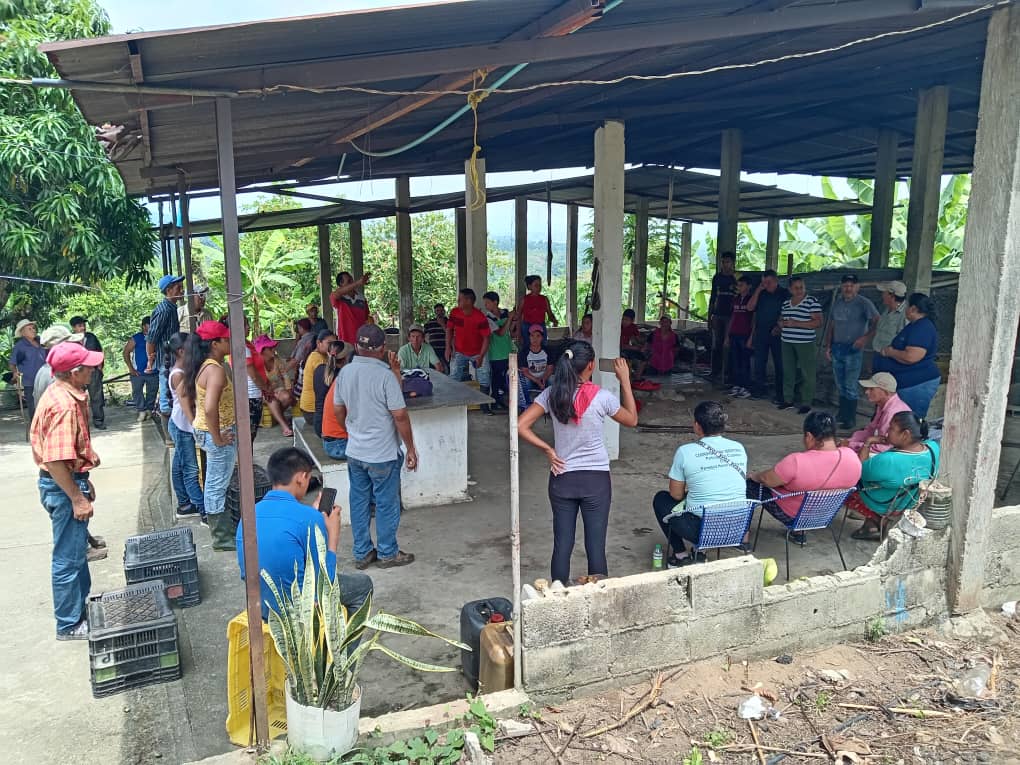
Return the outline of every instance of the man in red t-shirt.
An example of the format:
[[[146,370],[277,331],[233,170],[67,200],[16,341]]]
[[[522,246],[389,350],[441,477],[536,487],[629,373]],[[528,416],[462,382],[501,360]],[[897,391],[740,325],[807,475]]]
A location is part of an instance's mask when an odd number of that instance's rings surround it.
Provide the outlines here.
[[[371,273],[366,273],[356,281],[349,272],[340,272],[337,278],[337,288],[330,294],[330,301],[336,312],[337,318],[337,337],[353,349],[357,340],[357,329],[366,323],[369,316],[369,308],[363,290],[371,278]]]
[[[623,313],[621,323],[620,350],[621,356],[631,362],[635,379],[641,380],[647,363],[644,349],[645,343],[642,337],[639,327],[636,323],[636,312],[632,309],[626,309]]]
[[[476,295],[472,288],[460,289],[457,308],[451,311],[447,321],[446,332],[446,359],[450,364],[450,375],[454,380],[461,381],[468,379],[468,368],[469,364],[475,367],[477,380],[482,391],[486,393],[489,385],[489,372],[486,356],[489,345],[491,332],[488,321],[484,313],[475,307]]]

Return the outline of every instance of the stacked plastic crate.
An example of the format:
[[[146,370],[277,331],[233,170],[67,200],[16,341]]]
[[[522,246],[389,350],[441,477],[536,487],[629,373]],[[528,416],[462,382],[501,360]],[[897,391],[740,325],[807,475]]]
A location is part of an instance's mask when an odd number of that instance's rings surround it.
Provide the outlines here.
[[[196,605],[201,602],[197,556],[197,552],[190,527],[176,527],[170,529],[128,538],[125,544],[124,563],[125,577],[128,584],[153,581],[162,581],[168,598],[173,604],[183,607]]]
[[[240,520],[240,496],[239,475],[236,468],[226,492],[225,509],[230,512],[235,528]],[[269,491],[272,487],[272,483],[266,470],[256,463],[253,467],[254,490],[255,502],[260,501]]]

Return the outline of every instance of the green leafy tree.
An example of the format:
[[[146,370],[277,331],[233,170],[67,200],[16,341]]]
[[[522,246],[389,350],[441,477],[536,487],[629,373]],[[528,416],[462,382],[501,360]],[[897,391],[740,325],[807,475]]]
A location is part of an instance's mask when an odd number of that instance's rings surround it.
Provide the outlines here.
[[[147,281],[156,243],[145,207],[126,197],[121,179],[66,90],[5,86],[0,87],[0,273],[24,277],[92,283],[123,276],[129,285]],[[55,77],[57,73],[35,46],[46,41],[94,37],[110,33],[109,19],[95,0],[0,0],[0,76],[12,78]],[[42,308],[39,304],[53,298],[53,292],[25,290],[21,283],[0,279],[0,309],[7,305],[13,291],[23,295],[11,305],[21,313]],[[7,324],[19,316],[8,311]]]

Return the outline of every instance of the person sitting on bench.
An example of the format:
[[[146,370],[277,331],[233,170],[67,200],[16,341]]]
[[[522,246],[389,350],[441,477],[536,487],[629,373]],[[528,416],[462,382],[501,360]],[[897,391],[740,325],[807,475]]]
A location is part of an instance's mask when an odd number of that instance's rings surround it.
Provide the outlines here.
[[[324,449],[331,458],[338,460],[345,460],[348,437],[347,431],[337,421],[332,403],[333,391],[337,374],[345,364],[348,357],[346,344],[341,341],[335,341],[329,344],[326,362],[313,371],[313,384],[315,392],[315,414],[313,423],[315,432],[322,440]]]

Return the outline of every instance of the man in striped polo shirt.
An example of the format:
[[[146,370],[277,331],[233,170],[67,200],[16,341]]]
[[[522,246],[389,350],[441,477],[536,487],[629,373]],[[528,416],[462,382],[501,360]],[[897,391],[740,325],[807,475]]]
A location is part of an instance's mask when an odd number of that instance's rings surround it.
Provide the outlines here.
[[[817,329],[822,323],[822,308],[818,301],[807,293],[802,277],[794,276],[789,281],[790,298],[783,305],[779,322],[781,330],[783,365],[783,399],[778,405],[778,409],[791,409],[799,403],[798,412],[805,415],[810,411],[816,384]]]

